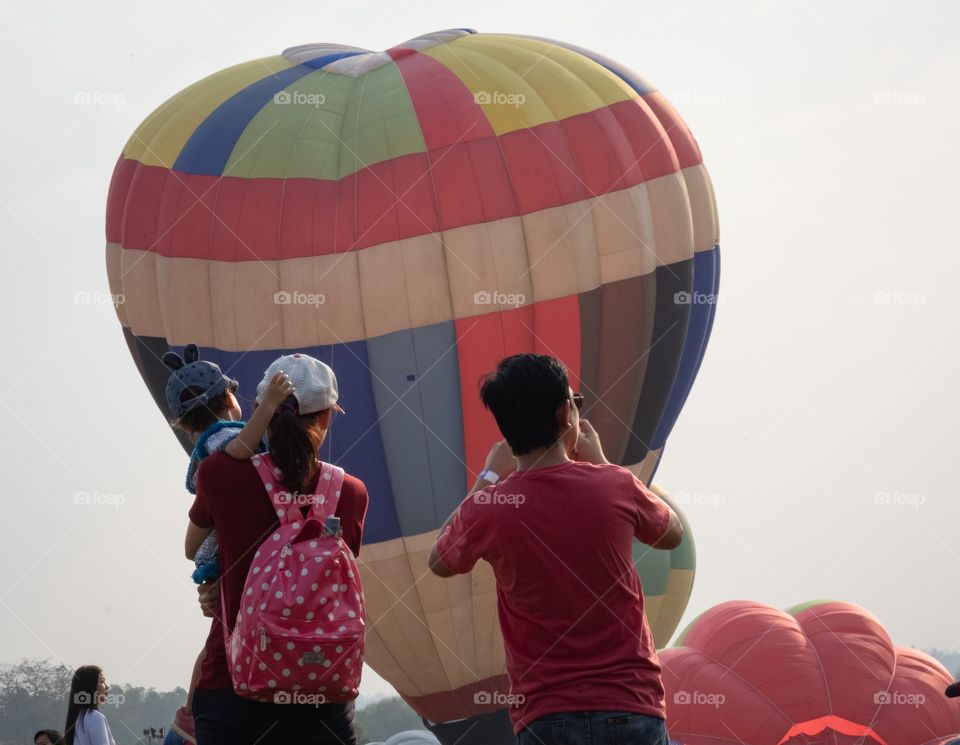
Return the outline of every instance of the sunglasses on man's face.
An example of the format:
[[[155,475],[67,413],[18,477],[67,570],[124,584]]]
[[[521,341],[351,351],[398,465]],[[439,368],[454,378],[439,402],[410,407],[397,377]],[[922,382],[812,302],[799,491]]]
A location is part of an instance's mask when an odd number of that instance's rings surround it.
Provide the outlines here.
[[[573,393],[570,398],[574,404],[577,409],[581,411],[584,400],[583,394],[579,393]]]

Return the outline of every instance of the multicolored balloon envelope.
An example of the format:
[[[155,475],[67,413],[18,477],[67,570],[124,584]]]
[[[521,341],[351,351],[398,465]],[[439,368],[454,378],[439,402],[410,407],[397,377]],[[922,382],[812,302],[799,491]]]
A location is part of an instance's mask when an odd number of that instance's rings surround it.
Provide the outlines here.
[[[486,569],[446,582],[426,575],[425,554],[442,522],[464,495],[498,432],[478,398],[478,379],[506,355],[527,350],[555,354],[567,364],[610,458],[631,467],[648,482],[700,365],[712,322],[719,273],[717,217],[712,189],[694,138],[664,97],[630,70],[587,50],[539,38],[450,30],[420,37],[380,53],[337,44],[306,45],[218,72],[175,95],[150,115],[130,138],[115,168],[107,208],[107,266],[112,291],[125,297],[117,309],[132,356],[161,409],[166,375],[160,355],[191,341],[238,380],[247,403],[266,365],[283,353],[302,351],[325,360],[337,371],[346,415],[337,418],[323,455],[364,479],[372,496],[362,558],[370,621],[366,660],[430,721],[450,721],[502,706],[473,694],[506,689],[492,578]],[[671,636],[688,597],[694,567],[690,542],[671,558],[650,551],[639,563],[652,595],[652,624],[661,645]]]
[[[864,609],[845,602],[818,601],[783,611],[752,601],[732,601],[716,606],[695,619],[672,647],[661,652],[671,738],[686,745],[939,745],[960,736],[960,707],[942,693],[952,679],[941,664],[921,651],[894,644],[880,622]]]

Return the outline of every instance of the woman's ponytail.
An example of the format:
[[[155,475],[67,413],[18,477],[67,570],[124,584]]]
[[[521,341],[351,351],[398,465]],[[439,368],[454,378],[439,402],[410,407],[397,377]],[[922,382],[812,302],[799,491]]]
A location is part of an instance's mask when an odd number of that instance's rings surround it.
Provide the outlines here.
[[[323,440],[324,431],[321,427],[317,414],[298,415],[295,401],[292,397],[280,407],[268,426],[268,438],[270,455],[275,465],[283,473],[284,485],[289,492],[294,493],[300,492],[312,480],[317,468],[317,455]]]

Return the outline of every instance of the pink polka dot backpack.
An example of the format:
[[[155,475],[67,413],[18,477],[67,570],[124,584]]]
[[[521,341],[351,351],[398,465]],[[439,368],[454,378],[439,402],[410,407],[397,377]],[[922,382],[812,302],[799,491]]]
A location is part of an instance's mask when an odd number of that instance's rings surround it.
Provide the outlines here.
[[[356,560],[340,536],[338,520],[334,517],[344,476],[343,469],[318,461],[320,471],[315,495],[292,494],[284,490],[282,474],[267,454],[258,454],[251,459],[275,507],[281,525],[258,547],[247,575],[240,606],[232,631],[225,630],[227,659],[235,692],[244,698],[273,703],[310,704],[351,701],[357,697],[363,662],[365,617],[364,600]],[[310,506],[305,518],[300,508]]]

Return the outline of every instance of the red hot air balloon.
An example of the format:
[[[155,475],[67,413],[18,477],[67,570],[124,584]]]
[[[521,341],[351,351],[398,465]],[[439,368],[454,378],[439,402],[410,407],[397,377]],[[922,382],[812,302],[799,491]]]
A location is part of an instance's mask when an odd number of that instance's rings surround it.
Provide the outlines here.
[[[849,603],[824,601],[810,603],[783,611],[752,601],[731,601],[710,609],[694,620],[672,647],[661,652],[671,738],[686,745],[941,745],[960,735],[960,706],[944,697],[943,691],[952,680],[942,665],[924,652],[894,644],[880,622],[865,610]]]

